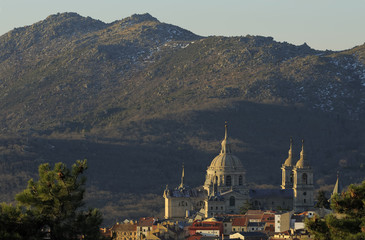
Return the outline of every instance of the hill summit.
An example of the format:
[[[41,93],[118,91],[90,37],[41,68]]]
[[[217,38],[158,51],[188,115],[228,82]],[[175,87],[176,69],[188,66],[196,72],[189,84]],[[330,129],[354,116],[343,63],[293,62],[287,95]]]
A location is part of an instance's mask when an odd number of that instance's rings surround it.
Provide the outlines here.
[[[219,36],[202,37],[177,26],[160,22],[149,14],[135,15],[109,24],[73,13],[60,13],[29,26],[15,29],[0,37],[0,176],[0,193],[3,200],[9,200],[36,171],[36,165],[45,162],[72,162],[76,159],[88,158],[90,166],[90,188],[97,192],[96,196],[108,195],[114,201],[123,193],[161,193],[165,185],[178,182],[181,163],[185,162],[188,184],[193,186],[201,183],[207,166],[217,152],[225,121],[229,121],[232,131],[232,146],[247,170],[247,180],[255,185],[280,184],[280,167],[285,159],[290,135],[297,143],[304,137],[308,145],[308,156],[315,170],[317,186],[327,187],[334,183],[337,170],[341,170],[348,182],[361,181],[365,164],[364,130],[365,88],[365,44],[342,52],[320,51],[311,48],[306,44],[299,46],[277,41],[270,37],[256,36],[223,37]]]

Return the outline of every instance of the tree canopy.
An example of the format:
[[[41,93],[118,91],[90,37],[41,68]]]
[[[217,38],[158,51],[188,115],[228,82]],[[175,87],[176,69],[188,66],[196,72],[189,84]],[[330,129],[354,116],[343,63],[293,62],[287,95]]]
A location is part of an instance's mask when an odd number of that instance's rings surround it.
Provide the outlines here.
[[[330,204],[328,200],[325,195],[325,191],[322,191],[322,190],[318,192],[317,198],[317,202],[315,206],[317,208],[324,208],[328,209],[330,208]]]
[[[306,225],[310,232],[315,235],[315,239],[324,240],[361,240],[365,239],[365,180],[362,184],[356,185],[350,185],[347,191],[342,193],[343,194],[333,196],[331,200],[331,207],[335,213],[329,215],[322,219],[317,216],[309,220],[307,220]]]
[[[32,239],[38,236],[47,235],[53,240],[65,239],[69,240],[76,239],[100,239],[99,225],[103,222],[101,214],[97,209],[85,208],[84,198],[86,177],[82,175],[87,168],[87,164],[86,160],[77,160],[70,169],[63,163],[57,163],[52,170],[48,163],[39,165],[39,180],[30,179],[26,189],[22,192],[16,195],[18,205],[14,207],[10,205],[2,204],[0,209],[1,211],[1,224],[4,224],[4,232],[0,232],[4,237],[8,235],[7,239]]]

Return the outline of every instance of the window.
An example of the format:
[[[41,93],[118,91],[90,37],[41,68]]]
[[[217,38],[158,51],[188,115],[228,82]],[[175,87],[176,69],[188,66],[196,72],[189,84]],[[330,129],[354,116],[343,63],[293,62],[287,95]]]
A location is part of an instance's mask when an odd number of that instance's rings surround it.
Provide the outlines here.
[[[290,183],[293,183],[293,173],[291,173],[290,176]]]
[[[231,196],[230,199],[230,206],[235,206],[235,200],[234,196]]]
[[[304,199],[304,203],[306,203],[306,199]]]
[[[216,210],[218,210],[218,207],[216,207]]]
[[[213,210],[213,207],[211,207],[211,210]]]
[[[239,184],[240,186],[243,185],[243,178],[240,174],[239,179]]]
[[[307,177],[308,178],[306,173],[303,173],[302,178],[302,180],[303,184],[307,184],[307,179],[308,181]]]
[[[232,184],[231,176],[229,174],[226,178],[226,186],[231,186]]]
[[[303,195],[306,196],[306,192],[303,192]]]

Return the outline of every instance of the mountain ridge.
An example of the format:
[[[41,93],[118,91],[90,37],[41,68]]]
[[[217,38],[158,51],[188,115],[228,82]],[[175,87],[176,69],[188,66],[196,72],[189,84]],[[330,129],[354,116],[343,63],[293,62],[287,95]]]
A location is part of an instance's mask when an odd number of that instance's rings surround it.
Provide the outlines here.
[[[180,27],[161,22],[148,14],[136,15],[110,23],[83,17],[75,13],[64,13],[51,16],[33,25],[12,31],[0,37],[0,197],[8,202],[27,179],[35,176],[37,164],[61,161],[71,164],[75,159],[87,158],[90,164],[89,185],[96,202],[107,213],[112,205],[118,209],[107,217],[109,222],[116,214],[135,217],[139,214],[118,208],[115,204],[123,205],[123,194],[141,194],[145,193],[160,194],[166,184],[178,184],[181,162],[185,163],[188,184],[194,186],[202,184],[206,167],[218,152],[224,122],[229,121],[233,149],[247,169],[247,179],[255,185],[280,184],[280,167],[286,157],[290,135],[297,143],[305,137],[316,176],[316,186],[329,190],[338,170],[342,170],[346,183],[360,181],[365,164],[365,129],[362,123],[365,116],[365,44],[345,51],[318,51],[305,44],[297,46],[284,42],[277,42],[271,37],[254,36],[228,37],[216,36],[202,37]],[[107,201],[97,198],[98,194],[106,196]]]

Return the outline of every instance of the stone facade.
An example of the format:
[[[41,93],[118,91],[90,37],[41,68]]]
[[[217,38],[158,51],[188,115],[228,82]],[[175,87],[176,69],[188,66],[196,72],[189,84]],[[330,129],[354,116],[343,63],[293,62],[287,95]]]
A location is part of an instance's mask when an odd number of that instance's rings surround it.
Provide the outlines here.
[[[191,213],[197,212],[204,213],[206,218],[222,214],[226,214],[239,213],[241,207],[250,201],[254,208],[272,210],[288,210],[303,211],[308,210],[314,206],[314,199],[313,172],[304,153],[304,144],[303,142],[300,158],[294,167],[293,165],[292,140],[290,142],[289,155],[282,167],[282,180],[281,189],[248,189],[245,176],[246,172],[240,160],[232,153],[227,131],[227,126],[225,126],[225,136],[221,144],[221,151],[212,161],[206,172],[206,178],[202,189],[192,189],[184,185],[184,168],[180,186],[172,190],[167,187],[164,192],[165,206],[165,219],[180,219],[190,217]]]

